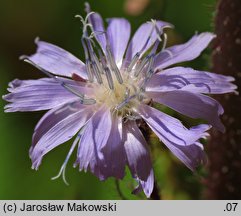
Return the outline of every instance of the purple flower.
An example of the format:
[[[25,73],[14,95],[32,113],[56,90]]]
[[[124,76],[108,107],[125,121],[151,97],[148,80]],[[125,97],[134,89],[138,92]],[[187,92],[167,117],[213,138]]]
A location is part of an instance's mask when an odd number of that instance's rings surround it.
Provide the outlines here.
[[[153,20],[140,26],[133,38],[129,41],[131,31],[129,22],[122,18],[113,18],[108,20],[107,30],[104,29],[103,20],[99,14],[91,12],[88,3],[86,9],[88,16],[84,19],[79,16],[83,25],[82,43],[85,55],[85,64],[70,53],[56,46],[36,39],[36,43],[38,47],[37,52],[30,56],[23,56],[24,60],[35,66],[49,77],[36,80],[14,80],[9,85],[8,94],[2,97],[10,103],[5,106],[5,112],[49,110],[38,123],[34,131],[30,153],[33,169],[38,169],[44,155],[54,148],[76,136],[76,137],[58,176],[64,174],[66,165],[73,151],[77,145],[77,159],[74,165],[85,171],[89,170],[101,180],[104,180],[111,176],[121,180],[125,174],[125,165],[129,167],[133,177],[137,180],[138,185],[134,192],[143,190],[147,197],[152,193],[154,178],[148,146],[137,124],[137,120],[142,118],[165,145],[189,168],[193,170],[206,160],[202,145],[199,140],[207,135],[207,131],[211,125],[224,132],[224,127],[219,117],[223,112],[222,106],[215,100],[205,95],[234,92],[236,87],[232,82],[234,78],[183,67],[167,68],[171,65],[194,59],[203,51],[215,36],[211,33],[203,33],[195,35],[187,43],[167,48],[165,46],[167,38],[162,29],[173,26],[167,22]],[[152,101],[162,104],[192,118],[200,118],[206,120],[210,125],[203,124],[188,129],[178,120],[150,106]],[[162,42],[161,52],[156,51]]]

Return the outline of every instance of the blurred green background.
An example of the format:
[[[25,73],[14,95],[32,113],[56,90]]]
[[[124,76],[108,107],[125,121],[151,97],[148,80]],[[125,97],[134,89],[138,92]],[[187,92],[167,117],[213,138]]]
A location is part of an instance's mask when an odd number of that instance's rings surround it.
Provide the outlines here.
[[[11,113],[5,114],[3,111],[4,101],[0,98],[0,199],[120,199],[114,179],[110,179],[104,182],[99,181],[96,177],[89,173],[80,172],[72,167],[76,155],[73,155],[68,165],[66,175],[71,186],[66,186],[61,178],[54,181],[49,179],[57,174],[69,150],[71,142],[62,145],[52,151],[44,157],[40,170],[36,172],[31,169],[31,162],[28,156],[28,152],[34,127],[44,112],[26,113]],[[43,40],[53,43],[69,51],[83,59],[83,50],[80,43],[81,27],[79,20],[73,17],[77,14],[84,15],[84,0],[43,0],[39,1],[27,0],[0,0],[0,95],[6,94],[8,82],[15,78],[22,79],[33,79],[43,76],[39,71],[19,60],[19,55],[35,53],[34,39],[38,36]],[[175,30],[169,31],[168,45],[185,42],[197,31],[212,31],[212,21],[216,0],[113,0],[89,0],[92,9],[101,13],[104,18],[113,17],[126,17],[132,24],[132,35],[140,24],[153,18],[167,21],[175,24]],[[202,187],[200,183],[205,172],[201,170],[196,174],[192,173],[170,154],[153,136],[151,147],[156,178],[162,199],[200,199],[202,195]],[[138,197],[130,194],[135,184],[127,171],[127,176],[120,184],[120,189],[127,199],[146,199],[141,193]],[[208,50],[200,58],[187,64],[198,69],[205,69],[208,64]]]

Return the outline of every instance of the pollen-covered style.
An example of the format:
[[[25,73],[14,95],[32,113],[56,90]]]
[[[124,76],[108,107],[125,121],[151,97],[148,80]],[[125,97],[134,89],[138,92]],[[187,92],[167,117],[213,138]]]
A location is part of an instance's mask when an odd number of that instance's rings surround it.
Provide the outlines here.
[[[167,37],[163,30],[173,26],[169,23],[152,20],[140,26],[133,38],[129,40],[131,30],[129,22],[122,18],[116,18],[108,19],[108,26],[105,31],[101,16],[97,13],[91,12],[90,7],[86,4],[87,18],[79,17],[83,25],[83,34],[81,40],[85,55],[85,64],[70,53],[56,46],[36,39],[38,49],[34,55],[21,57],[27,62],[33,65],[46,74],[49,77],[36,80],[14,80],[9,85],[8,94],[2,97],[10,103],[5,107],[5,112],[49,110],[38,123],[33,134],[30,156],[33,168],[38,169],[44,155],[56,147],[75,136],[75,140],[57,177],[63,174],[64,179],[65,167],[74,149],[77,148],[77,159],[74,165],[81,170],[90,171],[102,181],[111,176],[121,180],[125,174],[125,167],[128,166],[138,185],[134,192],[143,190],[148,198],[153,191],[154,178],[148,146],[137,124],[138,119],[143,119],[164,144],[170,149],[173,154],[192,170],[205,161],[205,156],[202,144],[198,141],[207,135],[207,130],[212,126],[224,132],[224,127],[219,118],[223,111],[222,106],[215,100],[205,95],[235,92],[236,86],[232,82],[234,78],[183,67],[168,67],[174,64],[195,59],[203,51],[214,37],[213,33],[202,33],[193,36],[187,43],[166,48]],[[178,120],[150,106],[154,103],[160,103],[192,118],[200,118],[205,120],[209,123],[200,125],[188,129]]]

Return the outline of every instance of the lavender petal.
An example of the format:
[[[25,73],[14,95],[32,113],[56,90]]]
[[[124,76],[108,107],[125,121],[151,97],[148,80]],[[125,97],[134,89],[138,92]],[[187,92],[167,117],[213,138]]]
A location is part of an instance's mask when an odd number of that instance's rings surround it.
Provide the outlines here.
[[[199,125],[195,127],[188,129],[184,127],[180,121],[162,112],[143,104],[138,109],[139,113],[153,131],[166,146],[171,150],[174,155],[178,158],[189,168],[193,170],[204,161],[203,147],[202,149],[199,144],[197,144],[198,140],[206,135],[206,131],[210,128],[208,125]]]
[[[235,92],[237,86],[231,83],[231,81],[234,81],[233,77],[221,75],[204,71],[198,71],[191,68],[177,67],[167,69],[152,76],[146,87],[146,91],[153,92],[163,92],[175,90],[180,89],[187,91],[198,93],[211,94],[219,94]]]
[[[128,162],[128,165],[134,178],[137,178],[143,181],[147,181],[147,179],[150,174],[152,167],[148,147],[146,142],[145,139],[134,121],[128,121],[128,122],[124,124],[123,128],[124,132],[124,146]]]
[[[77,159],[75,163],[75,166],[79,165],[79,170],[83,170],[87,171],[89,169],[94,174],[101,180],[103,180],[106,178],[101,171],[101,164],[102,166],[101,160],[103,160],[103,154],[101,151],[105,146],[107,142],[110,135],[112,125],[111,116],[110,110],[103,106],[91,117],[87,124],[85,128],[81,139],[79,143],[77,155]]]
[[[77,96],[69,92],[65,89],[57,82],[51,78],[44,78],[36,80],[20,80],[16,79],[12,81],[9,85],[8,91],[11,93],[3,96],[3,99],[9,102],[11,102],[5,106],[5,112],[28,111],[32,111],[45,110],[53,108],[75,100],[79,100]],[[76,86],[73,81],[69,81]]]
[[[193,36],[189,41],[184,44],[178,45],[173,46],[168,48],[163,51],[162,51],[155,57],[155,61],[154,64],[156,69],[162,69],[174,64],[192,60],[198,57],[201,53],[208,45],[210,42],[215,36],[214,34],[207,32],[197,35]]]
[[[202,145],[198,142],[188,146],[180,146],[173,143],[168,143],[167,146],[175,156],[181,160],[187,167],[193,171],[199,166],[201,165],[205,165],[207,162],[207,157],[202,147],[199,146]]]
[[[158,93],[153,93],[155,92],[148,93],[149,97],[153,99],[153,100],[157,102],[165,105],[177,111],[192,118],[198,118],[203,119],[207,121],[213,126],[217,128],[219,130],[223,132],[225,131],[225,128],[221,121],[219,117],[224,111],[221,105],[215,100],[205,95],[200,94],[182,90],[174,90],[174,91]]]
[[[120,66],[122,62],[123,56],[125,52],[129,40],[131,29],[130,24],[126,19],[120,18],[111,18],[113,19],[108,19],[108,24],[107,33],[110,43],[111,48],[117,65]]]
[[[32,161],[32,168],[37,170],[41,163],[43,156],[56,147],[61,144],[69,140],[81,129],[88,119],[90,115],[91,111],[82,105],[78,102],[68,105],[61,106],[52,110],[45,114],[38,124],[35,130],[33,137],[33,142],[29,152],[30,153],[30,157]]]
[[[143,49],[142,53],[140,53],[141,55],[145,53],[155,42],[157,40],[158,36],[157,32],[154,30],[152,34],[151,33],[153,27],[153,23],[149,23],[151,22],[143,24],[137,29],[137,30],[130,42],[127,49],[126,53],[125,62],[124,61],[125,66],[127,66],[129,62],[130,64],[132,58],[134,57],[136,53],[141,51]],[[160,34],[161,33],[163,32],[163,28],[168,27],[172,27],[172,25],[166,22],[161,21],[157,21],[157,25],[160,30]],[[149,37],[151,38],[147,44],[146,43]]]
[[[73,55],[61,48],[52,44],[43,41],[37,40],[36,39],[37,48],[37,52],[34,54],[28,57],[32,62],[44,69],[56,75],[71,77],[74,73],[85,79],[87,79],[85,64],[80,60]]]
[[[126,157],[124,149],[123,140],[122,142],[123,137],[122,132],[122,120],[120,117],[112,116],[112,126],[110,135],[106,144],[101,151],[103,154],[103,159],[101,162],[101,171],[105,177],[105,178],[113,176],[114,177],[118,179],[122,179],[124,177],[125,173]]]
[[[154,173],[152,168],[151,171],[146,181],[141,180],[137,178],[138,186],[131,192],[134,194],[136,194],[142,191],[143,190],[148,199],[150,197],[153,190],[154,184]]]

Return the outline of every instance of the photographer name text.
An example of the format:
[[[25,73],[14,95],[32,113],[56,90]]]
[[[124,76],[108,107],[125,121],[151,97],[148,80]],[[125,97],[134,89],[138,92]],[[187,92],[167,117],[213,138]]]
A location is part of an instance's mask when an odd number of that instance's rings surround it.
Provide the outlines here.
[[[112,203],[110,202],[102,204],[92,204],[81,202],[80,203],[74,202],[68,202],[64,204],[53,204],[49,202],[45,204],[35,204],[24,202],[17,205],[17,204],[13,202],[14,203],[5,203],[3,206],[3,210],[5,213],[10,212],[16,213],[17,212],[61,212],[65,211],[72,212],[115,212],[117,211],[117,207],[116,203]]]

